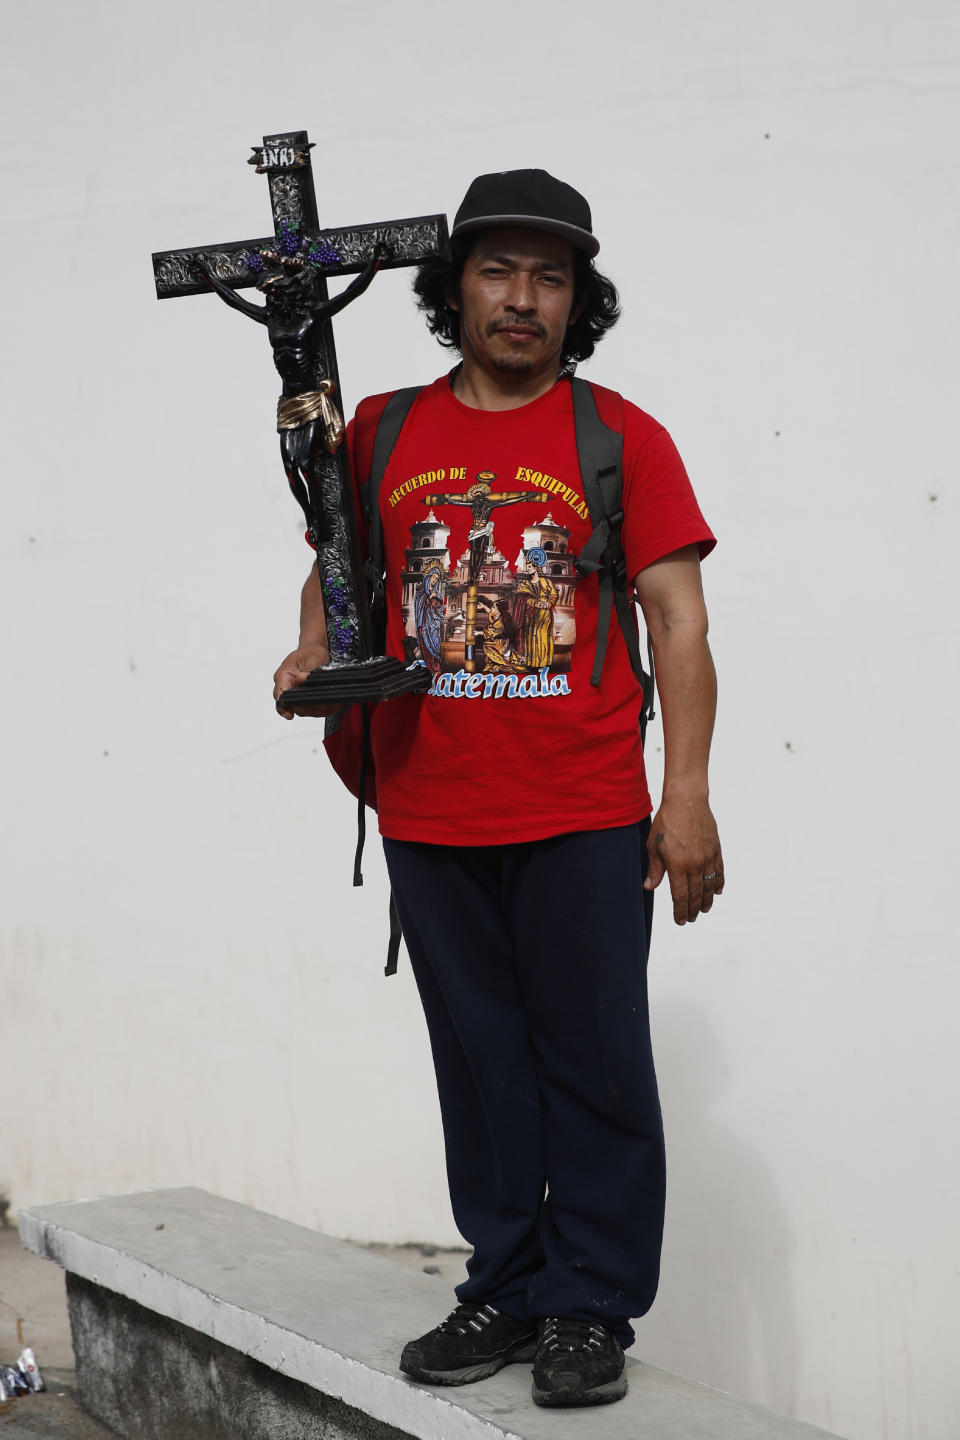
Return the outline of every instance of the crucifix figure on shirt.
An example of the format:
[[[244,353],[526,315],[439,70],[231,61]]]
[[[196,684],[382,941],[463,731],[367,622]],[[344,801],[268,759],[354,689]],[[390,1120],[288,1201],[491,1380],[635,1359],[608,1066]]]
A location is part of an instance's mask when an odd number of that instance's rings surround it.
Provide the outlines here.
[[[525,501],[529,503],[547,503],[548,497],[524,492],[505,492],[491,493],[491,485],[497,478],[494,472],[482,471],[477,474],[476,483],[460,494],[436,494],[425,497],[421,503],[432,506],[441,505],[470,506],[473,512],[473,523],[468,539],[470,556],[469,577],[471,584],[478,585],[493,529],[492,514],[495,508]]]
[[[548,497],[524,492],[504,492],[492,493],[491,486],[497,477],[494,472],[482,471],[477,474],[476,483],[460,494],[432,494],[425,497],[421,503],[431,506],[453,505],[473,508],[473,524],[468,536],[469,562],[465,614],[465,647],[464,670],[471,674],[476,672],[476,621],[480,580],[493,529],[492,515],[495,508],[523,502],[548,504]]]

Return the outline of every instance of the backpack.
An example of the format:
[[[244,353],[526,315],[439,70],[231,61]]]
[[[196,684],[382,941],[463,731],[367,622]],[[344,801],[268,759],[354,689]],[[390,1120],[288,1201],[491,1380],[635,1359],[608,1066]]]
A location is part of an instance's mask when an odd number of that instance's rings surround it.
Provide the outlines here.
[[[622,505],[623,399],[618,395],[621,424],[614,430],[601,421],[591,383],[570,376],[577,453],[586,502],[594,529],[574,565],[582,576],[597,574],[599,589],[596,645],[590,683],[599,687],[608,642],[611,617],[615,609],[631,666],[642,692],[640,719],[641,741],[645,741],[647,724],[654,718],[655,679],[652,643],[647,635],[648,672],[644,667],[631,606],[622,540],[623,509]],[[362,403],[357,412],[355,442],[358,471],[369,470],[360,487],[361,508],[367,529],[368,557],[363,572],[370,588],[374,646],[378,654],[384,649],[386,630],[385,566],[378,491],[405,421],[422,386],[393,391],[382,411],[370,444],[371,418]],[[358,838],[353,885],[363,885],[360,865],[365,835],[365,806],[376,809],[375,776],[372,769],[369,740],[369,705],[353,706],[326,720],[324,746],[341,780],[358,799]],[[391,894],[390,909],[391,933],[386,974],[395,973],[400,937],[399,923]]]

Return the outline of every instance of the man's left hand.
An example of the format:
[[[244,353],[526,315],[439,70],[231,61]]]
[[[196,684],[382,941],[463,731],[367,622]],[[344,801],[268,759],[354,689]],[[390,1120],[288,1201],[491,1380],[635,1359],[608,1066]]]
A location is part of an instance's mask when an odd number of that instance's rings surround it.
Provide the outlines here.
[[[714,899],[724,889],[724,866],[716,822],[707,801],[670,799],[663,802],[653,819],[648,842],[649,867],[644,889],[656,890],[666,873],[669,878],[675,924],[693,923],[699,914],[710,910]]]

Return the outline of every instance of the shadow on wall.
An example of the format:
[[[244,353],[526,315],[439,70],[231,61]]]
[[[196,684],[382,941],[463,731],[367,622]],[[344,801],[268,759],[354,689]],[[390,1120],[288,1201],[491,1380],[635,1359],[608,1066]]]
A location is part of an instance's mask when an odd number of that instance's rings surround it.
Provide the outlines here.
[[[690,1001],[664,995],[654,1007],[654,1040],[667,1143],[667,1216],[660,1293],[650,1316],[639,1323],[636,1357],[792,1415],[797,1378],[797,1331],[791,1277],[792,1238],[783,1206],[761,1155],[742,1141],[716,1113],[731,1072],[704,1010]]]

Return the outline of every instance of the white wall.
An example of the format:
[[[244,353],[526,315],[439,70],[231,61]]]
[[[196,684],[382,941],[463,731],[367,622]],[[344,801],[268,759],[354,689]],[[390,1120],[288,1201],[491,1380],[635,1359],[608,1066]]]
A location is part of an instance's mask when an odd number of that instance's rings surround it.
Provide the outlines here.
[[[426,1041],[408,970],[383,981],[386,885],[373,843],[363,892],[349,889],[353,807],[326,769],[314,724],[274,718],[269,676],[294,639],[297,593],[308,560],[271,429],[276,383],[263,337],[212,299],[155,303],[150,250],[260,235],[268,226],[267,184],[243,162],[265,131],[309,128],[324,221],[340,224],[454,208],[478,171],[541,164],[585,189],[626,313],[587,373],[624,391],[672,427],[721,543],[706,572],[723,697],[713,777],[730,885],[711,918],[679,933],[661,908],[654,943],[655,1026],[672,1167],[662,1298],[640,1330],[638,1355],[862,1440],[953,1440],[960,1422],[956,1384],[958,1163],[955,775],[957,656],[946,578],[958,532],[953,431],[957,281],[957,10],[946,1],[732,0],[468,7],[436,4],[101,4],[5,5],[0,173],[6,354],[1,591],[5,640],[1,1179],[16,1203],[191,1182],[344,1236],[453,1242]],[[346,398],[435,375],[444,362],[408,302],[408,275],[389,273],[338,325]]]

